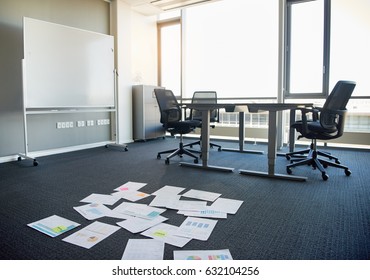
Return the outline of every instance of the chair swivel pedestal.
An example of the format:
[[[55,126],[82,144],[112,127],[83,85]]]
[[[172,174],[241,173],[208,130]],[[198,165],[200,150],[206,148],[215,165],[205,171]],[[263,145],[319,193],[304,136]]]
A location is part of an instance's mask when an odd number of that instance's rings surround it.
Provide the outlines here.
[[[194,163],[198,163],[198,157],[192,153],[188,150],[184,148],[185,146],[183,143],[183,137],[184,136],[180,135],[180,139],[179,148],[175,149],[168,150],[160,152],[157,155],[157,159],[161,159],[161,155],[164,154],[170,153],[171,154],[166,157],[165,164],[169,165],[168,164],[170,163],[169,159],[177,155],[181,157],[184,154],[194,158]]]
[[[323,152],[317,150],[316,145],[316,139],[313,139],[309,149],[297,152],[289,153],[286,154],[287,159],[291,160],[291,164],[286,166],[286,170],[288,174],[292,174],[291,168],[302,165],[307,165],[312,166],[313,170],[314,169],[318,168],[322,175],[323,180],[327,180],[329,177],[327,174],[325,169],[329,166],[344,169],[346,176],[350,176],[351,172],[347,166],[340,164],[338,158],[332,156],[327,153]],[[295,157],[297,154],[301,154],[303,153],[307,153],[309,154],[302,159],[301,157],[293,159],[289,158],[291,156]],[[330,159],[335,159],[335,162],[317,157],[319,156],[324,156]]]

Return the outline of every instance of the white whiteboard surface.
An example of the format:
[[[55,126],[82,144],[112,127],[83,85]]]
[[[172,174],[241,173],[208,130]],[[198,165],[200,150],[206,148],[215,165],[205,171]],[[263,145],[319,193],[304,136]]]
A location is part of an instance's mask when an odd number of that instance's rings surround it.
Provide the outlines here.
[[[23,72],[25,108],[47,108],[70,107],[113,107],[115,98],[114,87],[114,40],[113,36],[88,31],[24,17],[24,67]]]

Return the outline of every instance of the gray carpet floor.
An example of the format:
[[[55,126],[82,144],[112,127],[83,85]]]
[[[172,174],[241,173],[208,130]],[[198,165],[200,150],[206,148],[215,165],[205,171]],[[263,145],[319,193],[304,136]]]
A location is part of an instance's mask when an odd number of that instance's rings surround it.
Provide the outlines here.
[[[121,229],[89,250],[61,241],[66,236],[93,222],[84,218],[72,208],[83,204],[80,200],[93,193],[109,194],[117,187],[129,181],[147,183],[141,191],[151,193],[166,185],[222,193],[221,197],[243,200],[243,204],[235,215],[228,215],[227,219],[219,219],[213,232],[207,241],[193,240],[182,248],[166,244],[163,258],[172,260],[174,250],[206,250],[229,249],[234,259],[245,260],[325,260],[370,259],[370,153],[366,151],[335,149],[326,149],[340,158],[341,162],[351,167],[352,175],[347,177],[342,170],[329,167],[327,171],[330,177],[328,181],[323,181],[320,172],[308,166],[295,167],[292,174],[309,177],[307,182],[294,182],[241,175],[237,169],[267,170],[267,155],[245,154],[210,150],[210,164],[232,167],[236,170],[231,173],[207,171],[178,166],[180,161],[193,162],[189,157],[175,158],[168,165],[156,158],[157,152],[178,146],[178,139],[168,138],[129,144],[127,153],[103,147],[37,158],[40,166],[35,167],[28,161],[0,163],[0,259],[78,259],[82,260],[95,259],[120,260],[128,240],[147,238]],[[55,238],[50,237],[30,228],[27,224],[52,215],[58,215],[82,224],[78,228]],[[186,218],[168,209],[163,215],[169,219],[167,223],[179,226]],[[288,162],[283,156],[276,159],[276,171],[285,174],[285,166]],[[229,148],[237,148],[237,142],[213,141]],[[246,148],[267,151],[265,144],[251,145]],[[98,221],[114,224],[120,220],[104,217]],[[153,200],[152,196],[139,201],[146,204]]]

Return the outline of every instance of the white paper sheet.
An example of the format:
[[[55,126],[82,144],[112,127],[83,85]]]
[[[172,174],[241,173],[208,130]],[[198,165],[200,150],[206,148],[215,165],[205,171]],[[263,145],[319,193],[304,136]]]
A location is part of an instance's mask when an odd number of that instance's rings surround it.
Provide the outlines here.
[[[177,201],[169,201],[167,204],[167,208],[171,209],[182,210],[200,210],[204,209],[207,205],[207,202],[205,201],[199,201],[183,200],[179,200]]]
[[[222,212],[213,210],[206,207],[208,208],[206,208],[202,210],[182,210],[178,211],[178,214],[181,214],[185,216],[199,217],[208,218],[213,218],[226,219],[227,217],[227,213]]]
[[[57,215],[53,215],[51,216],[32,223],[28,224],[28,226],[41,232],[49,236],[54,237],[58,236],[70,230],[75,228],[81,225],[77,223],[64,218]]]
[[[134,202],[150,196],[150,194],[134,190],[130,190],[132,191],[118,191],[110,194],[113,196],[123,198],[132,202]]]
[[[231,260],[233,259],[229,250],[230,249],[224,249],[220,250],[194,250],[174,251],[174,260]]]
[[[146,185],[147,185],[146,183],[134,182],[128,181],[128,182],[120,186],[113,190],[118,191],[130,191],[134,190],[136,191],[145,186]]]
[[[163,195],[161,194],[168,195],[177,195],[184,190],[186,189],[181,187],[169,186],[167,185],[152,193],[152,195]]]
[[[122,260],[163,260],[164,252],[164,242],[158,240],[152,239],[129,239],[125,248],[122,258]]]
[[[159,216],[151,220],[143,219],[141,218],[131,217],[125,221],[117,222],[117,226],[118,225],[133,233],[136,233],[141,232],[149,228],[168,220],[169,219],[162,216]]]
[[[209,219],[192,217],[189,217],[185,219],[185,220],[178,229],[175,235],[180,236],[197,239],[200,240],[205,241],[208,239],[217,223],[217,220],[213,220]]]
[[[222,195],[219,193],[210,192],[198,190],[192,189],[190,190],[181,196],[192,198],[209,201],[213,202],[214,201],[220,196]]]
[[[76,232],[63,239],[63,241],[85,248],[89,249],[109,236],[121,228],[118,226],[112,225],[95,221],[95,222]]]
[[[109,208],[102,204],[96,203],[91,203],[93,204],[88,204],[80,206],[74,207],[73,208],[85,218],[88,220],[92,220],[100,218],[105,216],[111,211]]]
[[[166,209],[163,209],[149,206],[144,204],[125,202],[123,202],[115,208],[114,207],[113,211],[132,216],[151,220],[157,217],[162,213],[166,211]]]
[[[209,206],[209,209],[213,209],[212,210],[225,212],[231,214],[236,214],[236,213],[242,204],[244,202],[240,200],[229,199],[225,198],[218,198],[217,200],[212,203],[213,204]]]
[[[156,195],[149,205],[155,207],[164,207],[169,208],[167,206],[177,202],[180,198],[182,196],[175,194],[163,194]]]
[[[176,226],[164,223],[155,226],[141,233],[142,235],[173,245],[177,247],[182,247],[188,243],[191,239],[191,238],[184,237],[178,236],[175,235],[179,228]]]
[[[116,197],[111,195],[103,194],[92,193],[92,194],[81,200],[80,201],[80,202],[89,203],[98,203],[108,205],[112,205],[116,203],[117,201],[121,199],[120,197]]]

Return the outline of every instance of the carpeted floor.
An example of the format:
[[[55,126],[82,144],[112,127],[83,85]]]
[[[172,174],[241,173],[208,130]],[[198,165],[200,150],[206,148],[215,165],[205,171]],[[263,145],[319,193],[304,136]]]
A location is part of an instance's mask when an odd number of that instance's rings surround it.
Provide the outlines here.
[[[170,138],[128,144],[129,151],[123,152],[103,147],[38,158],[39,166],[33,168],[32,163],[25,161],[0,164],[0,259],[121,259],[128,239],[147,238],[139,234],[132,234],[123,228],[89,250],[61,241],[68,235],[91,223],[82,217],[73,207],[83,205],[79,201],[92,193],[110,194],[117,187],[129,181],[148,183],[141,191],[151,193],[166,185],[176,186],[221,193],[222,197],[243,200],[244,202],[236,214],[218,222],[208,241],[192,240],[181,249],[171,245],[165,244],[165,259],[173,259],[173,250],[206,250],[229,249],[234,259],[272,260],[365,259],[370,259],[370,186],[369,182],[370,152],[334,149],[329,150],[339,157],[343,163],[351,167],[352,175],[347,177],[342,170],[328,167],[329,181],[323,181],[320,172],[313,170],[308,166],[295,167],[292,174],[309,177],[308,182],[294,182],[241,175],[237,169],[267,170],[267,155],[244,154],[213,150],[210,153],[210,164],[236,168],[233,173],[213,172],[178,166],[180,160],[192,162],[189,157],[174,158],[169,165],[164,165],[164,157],[158,161],[156,152],[177,146],[179,140]],[[77,222],[82,226],[53,239],[31,228],[27,224],[55,214]],[[168,209],[163,215],[169,219],[167,223],[179,226],[186,218]],[[289,162],[283,157],[278,157],[276,162],[277,172],[285,174],[285,165]],[[237,142],[212,141],[227,147],[237,148]],[[247,145],[247,149],[268,150],[265,145]],[[115,224],[119,219],[103,217],[98,221]],[[154,197],[148,197],[138,202],[149,203]]]

